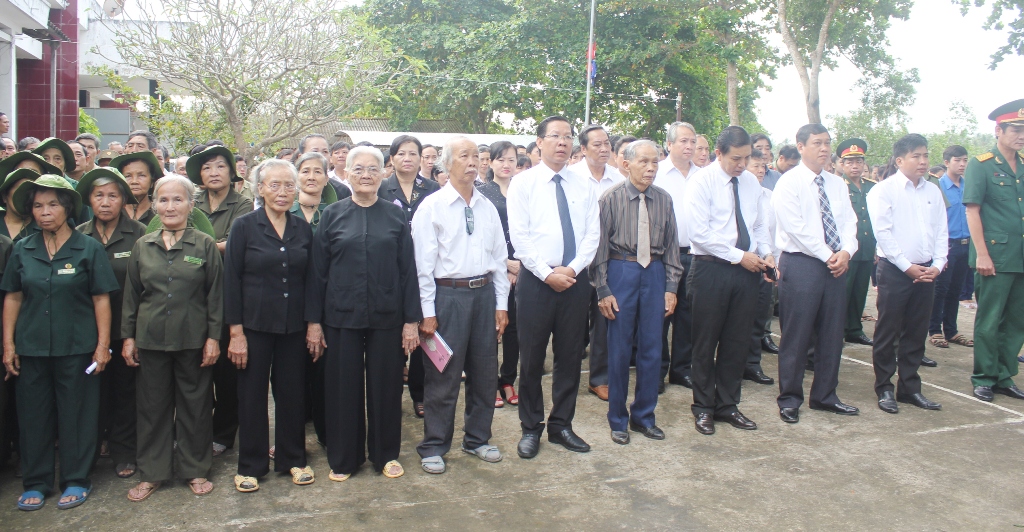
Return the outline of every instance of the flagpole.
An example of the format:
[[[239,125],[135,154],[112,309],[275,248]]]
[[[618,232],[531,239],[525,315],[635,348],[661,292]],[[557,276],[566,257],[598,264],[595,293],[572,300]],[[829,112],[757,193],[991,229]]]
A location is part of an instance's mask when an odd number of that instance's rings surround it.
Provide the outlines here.
[[[591,0],[591,8],[589,34],[587,53],[587,77],[585,111],[585,125],[590,125],[590,108],[592,83],[595,72],[593,70],[596,66],[596,51],[594,37],[594,28],[596,9],[596,0]]]

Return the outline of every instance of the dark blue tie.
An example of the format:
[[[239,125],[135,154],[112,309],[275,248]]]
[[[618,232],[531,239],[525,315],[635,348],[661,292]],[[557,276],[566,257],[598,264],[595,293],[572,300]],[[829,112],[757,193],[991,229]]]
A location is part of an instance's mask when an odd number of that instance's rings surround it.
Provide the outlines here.
[[[575,238],[566,196],[563,188],[561,184],[562,178],[558,173],[553,176],[556,186],[556,196],[563,237],[563,253],[562,266],[567,266],[575,258],[576,252]]]

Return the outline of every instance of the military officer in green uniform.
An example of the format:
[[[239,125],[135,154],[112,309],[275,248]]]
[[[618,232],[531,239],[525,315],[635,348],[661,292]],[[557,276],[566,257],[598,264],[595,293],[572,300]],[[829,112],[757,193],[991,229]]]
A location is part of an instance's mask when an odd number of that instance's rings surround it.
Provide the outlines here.
[[[135,243],[146,233],[146,226],[129,218],[124,210],[125,204],[134,204],[136,200],[127,181],[118,171],[111,168],[97,168],[84,174],[77,189],[94,212],[94,219],[78,226],[77,230],[100,243],[104,247],[120,289],[111,294],[111,308],[112,322],[110,335],[111,349],[114,353],[122,353],[121,325],[123,294],[128,262]],[[122,479],[132,476],[136,469],[136,369],[129,367],[121,356],[114,356],[101,378],[99,440],[107,442],[110,455],[115,465],[115,474]]]
[[[872,340],[864,334],[862,320],[871,273],[874,266],[874,258],[876,243],[867,209],[866,197],[875,182],[864,175],[867,169],[865,162],[867,144],[863,139],[852,138],[839,143],[836,154],[839,160],[839,167],[848,185],[851,203],[857,216],[857,228],[858,250],[849,262],[849,269],[846,280],[847,304],[845,331],[846,342],[868,345],[873,345]]]
[[[109,338],[111,319],[109,294],[119,288],[105,251],[98,242],[74,230],[69,222],[82,207],[81,197],[62,176],[49,174],[19,185],[11,200],[24,212],[31,212],[41,231],[16,243],[0,285],[5,294],[4,331],[4,363],[10,376],[18,375],[17,406],[20,423],[21,463],[25,492],[17,503],[22,510],[38,510],[54,486],[56,435],[60,435],[60,489],[64,490],[57,507],[68,508],[83,504],[91,491],[90,471],[96,451],[101,372],[110,359]]]
[[[975,321],[974,370],[972,377],[975,397],[992,402],[995,392],[1024,400],[1024,392],[1014,384],[1012,377],[1018,373],[1017,355],[1024,344],[1024,181],[1024,157],[1019,153],[1024,147],[1024,98],[1001,106],[988,116],[996,122],[995,134],[998,141],[993,149],[970,160],[964,175],[965,184],[963,196],[971,238],[969,265],[976,268],[975,280],[978,308]]]

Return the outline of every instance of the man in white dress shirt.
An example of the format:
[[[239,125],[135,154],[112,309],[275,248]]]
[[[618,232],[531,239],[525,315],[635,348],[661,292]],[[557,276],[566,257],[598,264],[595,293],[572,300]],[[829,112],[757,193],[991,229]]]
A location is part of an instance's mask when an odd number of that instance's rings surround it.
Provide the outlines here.
[[[684,214],[687,221],[693,261],[687,280],[693,322],[692,332],[693,354],[692,368],[694,428],[703,435],[715,433],[715,421],[724,421],[739,429],[754,430],[758,426],[738,410],[741,385],[758,294],[759,279],[766,270],[775,267],[762,200],[762,186],[746,168],[752,151],[750,135],[740,126],[729,126],[718,137],[715,147],[716,161],[692,175],[686,189]]]
[[[678,237],[680,257],[685,276],[691,268],[690,241],[684,214],[685,206],[684,196],[689,179],[699,169],[692,161],[696,146],[697,135],[694,126],[685,122],[675,122],[667,126],[665,144],[669,157],[661,161],[653,184],[667,192],[672,197]],[[693,383],[691,375],[692,355],[691,329],[692,321],[685,282],[679,282],[677,290],[677,305],[674,313],[666,319],[663,328],[662,361],[660,376],[662,383],[668,376],[668,382],[692,389]],[[672,332],[671,342],[668,335],[671,324]]]
[[[607,132],[601,125],[589,125],[579,132],[578,138],[584,159],[570,166],[570,170],[581,176],[589,176],[589,182],[594,189],[598,199],[609,189],[626,178],[614,167],[608,164],[613,149]],[[590,342],[589,365],[589,383],[588,390],[602,400],[608,401],[608,368],[607,321],[598,309],[598,300],[595,289],[591,291],[589,338]]]
[[[581,362],[591,288],[587,269],[595,256],[600,235],[599,210],[596,193],[586,178],[566,167],[574,140],[570,123],[565,117],[553,116],[545,119],[538,126],[537,143],[540,148],[540,163],[516,176],[508,189],[507,204],[510,239],[522,266],[516,290],[516,299],[521,358],[519,415],[523,433],[517,452],[522,458],[533,458],[539,450],[540,436],[544,430],[544,404],[541,381],[549,339],[553,339],[554,369],[552,379],[552,404],[547,423],[549,441],[576,452],[587,452],[591,447],[571,430],[579,384]]]
[[[450,178],[446,186],[422,201],[412,221],[412,231],[424,321],[420,325],[421,334],[430,337],[436,330],[452,350],[452,357],[443,372],[430,362],[424,364],[424,438],[417,448],[423,469],[429,473],[439,474],[445,471],[444,455],[451,449],[461,377],[465,371],[466,381],[463,451],[490,463],[500,461],[502,457],[497,447],[489,444],[494,407],[494,391],[497,387],[497,341],[508,322],[507,303],[510,285],[506,270],[507,250],[503,229],[497,210],[474,186],[480,163],[477,146],[464,136],[447,141],[440,160]]]
[[[880,410],[894,414],[898,412],[897,402],[908,403],[923,409],[940,410],[941,405],[923,397],[918,371],[923,357],[934,294],[934,282],[946,265],[948,250],[948,232],[943,191],[925,178],[929,169],[927,140],[919,134],[910,134],[895,142],[893,153],[898,172],[873,187],[867,195],[867,207],[877,243],[878,319],[874,334],[873,361],[876,378],[875,389]],[[899,373],[895,397],[891,379],[898,367]]]
[[[799,422],[799,408],[804,402],[803,379],[810,345],[816,332],[814,377],[810,400],[811,409],[830,411],[842,415],[857,415],[859,410],[840,401],[836,393],[843,342],[846,308],[846,275],[850,259],[857,250],[857,219],[850,200],[847,185],[841,178],[823,170],[832,157],[831,140],[828,130],[820,124],[808,124],[798,130],[796,137],[801,163],[783,174],[773,191],[772,204],[776,216],[777,246],[782,253],[779,260],[778,291],[782,332],[779,357],[779,395],[777,400],[782,420],[790,424]]]

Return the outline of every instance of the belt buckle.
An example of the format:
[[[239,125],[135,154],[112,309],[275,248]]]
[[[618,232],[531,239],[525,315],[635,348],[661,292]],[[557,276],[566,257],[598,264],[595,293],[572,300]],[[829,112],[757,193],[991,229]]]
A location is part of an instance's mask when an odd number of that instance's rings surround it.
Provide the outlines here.
[[[486,278],[480,278],[476,279],[468,281],[468,288],[474,289],[481,288],[486,285]]]
[[[961,239],[960,242],[961,245],[965,245],[969,244],[969,239]]]

